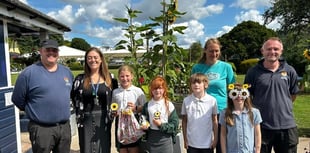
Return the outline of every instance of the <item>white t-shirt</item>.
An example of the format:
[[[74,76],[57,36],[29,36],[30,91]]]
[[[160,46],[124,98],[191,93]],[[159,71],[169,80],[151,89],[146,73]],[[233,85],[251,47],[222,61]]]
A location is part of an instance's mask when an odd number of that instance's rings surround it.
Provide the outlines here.
[[[206,93],[205,92],[205,96],[200,99],[197,98],[192,94],[186,97],[183,101],[181,114],[183,115],[187,115],[187,135],[188,145],[195,148],[210,148],[211,146],[213,135],[213,128],[212,115],[216,115],[217,113],[217,104],[216,99],[212,96]]]
[[[162,99],[158,101],[156,101],[152,99],[152,100],[148,102],[148,109],[150,125],[150,128],[154,130],[159,130],[159,127],[152,122],[152,121],[155,116],[156,111],[157,112],[160,112],[160,116],[159,116],[162,123],[168,123],[168,119],[169,115],[175,108],[173,104],[169,100],[169,112],[167,112],[167,110],[164,99]]]
[[[127,89],[125,89],[121,87],[121,86],[113,91],[112,100],[113,104],[114,102],[118,103],[119,107],[119,110],[125,109],[127,106],[127,102],[134,102],[136,106],[137,105],[142,106],[146,103],[146,98],[144,93],[141,88],[139,88],[133,85],[132,85]]]

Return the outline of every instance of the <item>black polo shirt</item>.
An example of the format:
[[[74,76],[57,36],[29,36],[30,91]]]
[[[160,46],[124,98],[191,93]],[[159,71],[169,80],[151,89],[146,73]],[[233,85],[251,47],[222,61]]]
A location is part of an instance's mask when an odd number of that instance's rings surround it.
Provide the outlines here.
[[[261,125],[263,128],[276,130],[279,129],[286,129],[296,127],[296,125],[293,114],[293,103],[290,96],[298,93],[299,89],[298,90],[297,79],[298,75],[292,66],[288,65],[284,60],[280,60],[280,65],[278,69],[274,72],[266,69],[263,65],[264,58],[258,62],[257,65],[249,69],[246,75],[244,83],[252,84],[249,90],[252,95],[252,101],[255,107],[260,110],[263,121]]]

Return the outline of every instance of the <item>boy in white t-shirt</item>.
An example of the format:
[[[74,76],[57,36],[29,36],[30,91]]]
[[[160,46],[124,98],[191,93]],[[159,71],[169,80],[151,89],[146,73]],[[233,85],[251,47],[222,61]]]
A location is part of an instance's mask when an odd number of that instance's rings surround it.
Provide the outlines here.
[[[217,106],[216,99],[212,96],[206,93],[205,90],[208,86],[208,81],[207,76],[201,73],[196,73],[190,76],[190,87],[192,94],[186,97],[183,101],[182,110],[181,115],[182,113],[182,126],[184,141],[184,146],[186,150],[187,148],[187,153],[194,153],[198,152],[203,153],[213,153],[213,149],[216,147],[218,136]]]

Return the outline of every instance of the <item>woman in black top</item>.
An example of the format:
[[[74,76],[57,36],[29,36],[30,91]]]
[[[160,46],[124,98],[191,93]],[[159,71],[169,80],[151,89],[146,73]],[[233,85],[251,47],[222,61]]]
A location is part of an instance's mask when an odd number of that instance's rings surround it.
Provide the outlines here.
[[[78,125],[78,129],[80,150],[81,153],[110,153],[111,147],[111,130],[112,118],[110,112],[110,107],[112,96],[112,89],[117,87],[117,82],[112,78],[102,53],[98,48],[93,47],[88,50],[85,55],[85,59],[84,74],[79,74],[75,79],[73,85],[73,89],[71,93],[71,96],[74,106],[75,104]]]

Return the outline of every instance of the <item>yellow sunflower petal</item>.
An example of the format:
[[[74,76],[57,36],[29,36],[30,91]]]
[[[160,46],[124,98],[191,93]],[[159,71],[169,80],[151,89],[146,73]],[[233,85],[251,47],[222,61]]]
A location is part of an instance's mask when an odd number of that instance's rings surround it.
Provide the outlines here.
[[[232,90],[233,88],[234,90],[234,84],[229,84],[228,87],[228,89]]]
[[[244,89],[248,89],[249,87],[249,85],[247,84],[243,84],[242,87]]]
[[[118,104],[116,103],[112,103],[110,107],[112,111],[116,111],[118,108]]]
[[[310,59],[310,55],[308,54],[310,54],[308,49],[306,49],[303,54],[305,58],[306,57],[309,61]]]

